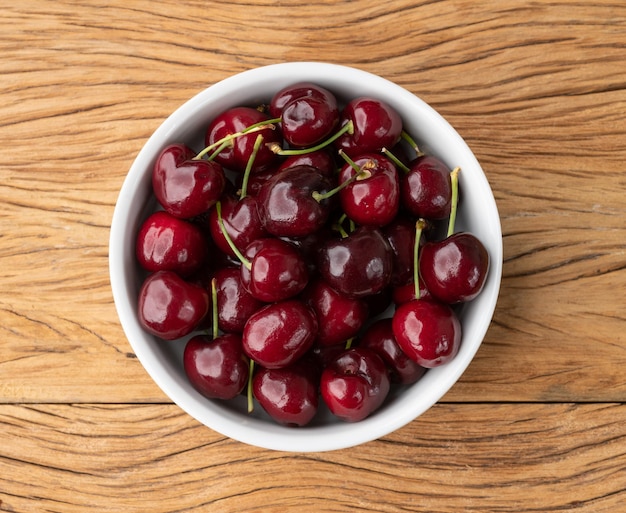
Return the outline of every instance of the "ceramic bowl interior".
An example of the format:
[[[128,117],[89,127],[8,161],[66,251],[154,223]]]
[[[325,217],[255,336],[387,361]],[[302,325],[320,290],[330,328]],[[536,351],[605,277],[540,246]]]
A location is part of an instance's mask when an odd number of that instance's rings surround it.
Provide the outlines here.
[[[245,443],[269,449],[298,452],[325,451],[351,447],[382,437],[414,420],[442,398],[467,368],[482,342],[491,321],[499,292],[502,268],[502,239],[499,215],[491,188],[475,156],[457,132],[432,108],[409,91],[381,77],[354,68],[324,63],[298,62],[272,65],[244,72],[212,85],[188,101],[167,118],[149,139],[134,161],[122,186],[114,213],[110,235],[110,276],[114,299],[122,327],[136,355],[150,376],[169,398],[195,419],[217,432]],[[205,399],[188,382],[181,364],[185,341],[164,342],[145,332],[138,322],[137,299],[142,277],[134,252],[135,238],[140,224],[156,206],[151,189],[152,167],[161,149],[169,143],[184,142],[196,149],[202,148],[205,127],[212,118],[230,106],[266,104],[273,94],[283,87],[301,81],[314,82],[334,92],[344,102],[357,96],[372,96],[387,102],[401,114],[406,129],[419,143],[422,150],[439,157],[451,168],[461,166],[460,185],[462,197],[457,218],[457,230],[470,230],[484,243],[490,255],[491,267],[482,294],[459,311],[464,333],[460,350],[452,362],[428,371],[421,380],[412,386],[395,388],[383,407],[365,420],[355,423],[341,422],[324,410],[311,425],[299,428],[281,426],[269,419],[258,406],[252,414],[247,413],[244,399],[225,402]]]

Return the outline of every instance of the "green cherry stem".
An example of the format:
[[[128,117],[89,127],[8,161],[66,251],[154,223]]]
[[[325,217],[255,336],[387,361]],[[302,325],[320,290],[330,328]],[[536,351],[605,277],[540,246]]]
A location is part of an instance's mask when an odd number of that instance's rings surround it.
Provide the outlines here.
[[[415,298],[418,299],[420,298],[419,274],[419,248],[422,232],[426,226],[426,221],[421,218],[417,220],[416,224],[415,241],[413,253],[413,274],[415,293]]]
[[[240,199],[245,197],[247,193],[247,188],[251,170],[259,150],[264,138],[262,134],[258,134],[253,147],[252,152],[246,166],[243,177]]]
[[[249,372],[247,386],[247,409],[248,413],[252,413],[254,409],[253,392],[253,388],[252,384],[255,364],[254,360],[250,359],[249,364]]]
[[[402,162],[390,151],[386,148],[382,148],[382,153],[390,159],[396,166],[397,167],[407,175],[410,171],[409,167],[408,167]]]
[[[346,187],[351,183],[357,180],[362,180],[371,176],[371,171],[364,169],[360,169],[357,173],[334,188],[324,193],[321,193],[317,191],[312,192],[312,196],[316,201],[320,202],[331,197],[335,194],[339,192]]]
[[[460,171],[460,167],[455,167],[452,171],[450,175],[451,181],[451,188],[452,192],[451,203],[451,210],[449,220],[447,235],[449,237],[454,233],[456,217],[458,205],[459,184],[458,180],[458,176]]]
[[[219,327],[217,297],[216,283],[216,279],[212,277],[211,284],[211,289],[212,311],[212,336],[213,340],[217,339],[219,335]]]
[[[243,265],[249,270],[251,270],[252,266],[250,261],[246,258],[236,246],[232,240],[225,227],[221,211],[221,203],[219,200],[215,205],[216,210],[218,218],[218,223],[221,231],[225,239],[229,246]]]
[[[351,348],[354,340],[354,337],[350,337],[346,342],[345,346],[345,350],[347,350]]]
[[[233,133],[226,136],[205,147],[204,149],[195,156],[193,160],[198,160],[202,158],[214,149],[219,149],[218,154],[227,147],[231,145],[233,140],[247,134],[266,129],[274,130],[276,127],[276,123],[280,122],[280,118],[271,118],[273,119],[264,120],[254,124],[238,132]],[[215,152],[210,156],[214,158]]]
[[[296,149],[284,149],[277,143],[269,143],[268,146],[271,151],[279,155],[286,156],[302,155],[320,150],[326,147],[346,133],[350,134],[354,134],[354,125],[352,120],[349,120],[343,127],[330,137],[317,145],[306,148]]]
[[[417,157],[423,156],[424,154],[420,149],[416,142],[415,141],[412,137],[407,131],[403,130],[401,133],[401,138],[405,140],[412,148],[416,153]]]

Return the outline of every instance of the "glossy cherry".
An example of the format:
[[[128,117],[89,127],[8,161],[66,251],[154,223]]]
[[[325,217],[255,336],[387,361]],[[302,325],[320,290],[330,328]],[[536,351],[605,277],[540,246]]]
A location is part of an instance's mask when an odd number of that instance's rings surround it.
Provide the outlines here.
[[[241,336],[231,333],[227,333],[213,339],[205,335],[197,335],[193,337],[186,343],[183,355],[183,364],[185,372],[191,384],[207,398],[230,400],[239,395],[248,383],[249,361],[242,349]]]
[[[288,426],[303,426],[309,424],[317,413],[319,401],[318,396],[318,380],[308,364],[300,360],[288,366],[278,369],[269,369],[261,368],[254,375],[252,384],[254,397],[262,407],[275,421]]]
[[[216,270],[214,274],[216,293],[218,324],[219,329],[225,332],[242,333],[244,328],[245,324],[251,315],[265,304],[254,297],[241,285],[241,274],[239,268],[229,267]]]
[[[136,239],[136,254],[139,264],[145,269],[151,272],[162,270],[168,270],[173,271],[184,277],[194,274],[206,263],[207,255],[207,248],[206,239],[202,231],[197,225],[190,222],[176,217],[164,211],[158,211],[153,213],[142,223]]]
[[[198,285],[187,282],[174,272],[170,271],[159,271],[147,277],[143,283],[138,296],[138,315],[140,323],[145,330],[165,340],[174,340],[193,332],[206,315],[209,309],[210,301],[209,295],[206,289]]]
[[[366,348],[352,348],[345,351],[328,364],[322,373],[320,384],[320,391],[323,399],[331,412],[340,419],[347,422],[354,422],[362,420],[370,415],[380,407],[389,393],[390,382],[386,365],[380,356],[373,350]]]
[[[301,254],[295,246],[281,239],[267,237],[258,239],[248,245],[243,255],[247,262],[240,266],[241,283],[252,296],[263,302],[275,302],[290,298],[302,292],[308,283],[309,275],[307,264]]]
[[[285,367],[295,362],[305,354],[312,346],[317,335],[318,323],[315,314],[311,308],[300,300],[291,299],[266,305],[253,314],[248,320],[244,328],[242,339],[244,350],[248,356],[263,367],[271,369]]]
[[[361,226],[344,238],[327,241],[320,249],[317,255],[319,272],[328,284],[341,293],[350,297],[363,297],[375,294],[382,291],[389,283],[391,278],[393,262],[392,250],[380,230],[371,227]]]
[[[385,102],[374,98],[364,97],[359,97],[352,100],[344,107],[340,124],[343,125],[351,120],[354,126],[352,134],[347,133],[341,136],[335,143],[336,147],[344,150],[350,157],[355,158],[360,153],[380,151],[385,148],[393,148],[400,140],[403,128],[403,122],[398,112]]]
[[[208,210],[218,201],[226,185],[226,179],[223,169],[218,163],[202,159],[195,159],[196,153],[184,144],[171,144],[162,150],[155,163],[152,175],[152,185],[155,196],[164,210],[179,218],[191,218],[202,214]]]
[[[404,208],[414,216],[434,220],[445,219],[450,215],[452,196],[452,188],[450,176],[451,170],[437,157],[430,155],[421,155],[409,164],[409,171],[402,176],[401,201]]]
[[[427,288],[433,296],[445,303],[452,304],[470,301],[478,296],[483,288],[489,268],[489,256],[485,247],[475,235],[465,232],[459,232],[448,237],[442,241],[426,243],[421,251],[420,262],[420,274]]]
[[[205,137],[205,146],[210,147],[215,146],[214,151],[221,149],[214,157],[215,161],[231,171],[243,173],[254,150],[256,139],[259,134],[263,136],[263,143],[256,155],[252,169],[253,174],[273,166],[278,158],[266,145],[271,143],[282,144],[282,138],[279,131],[275,127],[268,115],[255,108],[239,106],[227,110],[215,117],[208,126]],[[258,130],[250,131],[250,126],[267,123]],[[230,137],[232,138],[221,146],[220,141]]]
[[[281,237],[302,237],[310,234],[320,229],[328,220],[334,201],[332,197],[319,199],[319,195],[323,195],[329,192],[333,187],[332,182],[321,174],[317,169],[310,166],[301,165],[288,168],[276,174],[265,183],[260,190],[258,196],[259,215],[264,227],[270,234]]]
[[[322,346],[341,344],[345,345],[346,341],[357,334],[368,318],[368,309],[367,304],[364,300],[345,296],[335,290],[322,279],[318,277],[311,281],[301,295],[301,299],[311,306],[315,311],[319,325],[319,329],[316,343]]]
[[[284,106],[281,113],[281,128],[284,140],[292,147],[309,147],[321,142],[329,136],[339,121],[339,112],[336,99],[330,92],[323,90],[327,92],[322,98],[318,95],[302,96],[293,99]]]
[[[264,227],[259,216],[256,197],[250,195],[240,198],[234,194],[223,195],[220,200],[221,208],[221,214],[226,231],[237,248],[242,252],[252,241],[266,236],[267,232]],[[224,253],[231,256],[236,256],[226,239],[218,220],[217,208],[212,208],[207,217],[207,223],[210,234],[216,246]]]
[[[371,324],[358,341],[358,346],[368,348],[377,352],[385,362],[389,370],[390,378],[393,383],[410,384],[417,382],[425,373],[426,369],[416,363],[405,354],[398,344],[393,333],[392,324],[392,318],[387,317],[378,320]]]
[[[323,175],[328,178],[334,179],[335,177],[336,167],[335,158],[327,148],[324,148],[319,150],[298,155],[287,156],[278,168],[278,172],[288,168],[303,165],[312,167],[318,170]]]
[[[342,167],[339,176],[339,182],[342,183],[348,180],[362,170],[363,176],[359,177],[340,191],[339,196],[342,210],[351,220],[360,225],[381,227],[391,222],[397,215],[400,202],[399,176],[395,166],[389,159],[382,155],[373,153],[363,153]]]
[[[395,339],[404,353],[415,362],[423,367],[434,368],[450,361],[457,355],[461,342],[461,324],[453,309],[449,305],[430,299],[417,299],[398,306],[393,316],[392,326]]]

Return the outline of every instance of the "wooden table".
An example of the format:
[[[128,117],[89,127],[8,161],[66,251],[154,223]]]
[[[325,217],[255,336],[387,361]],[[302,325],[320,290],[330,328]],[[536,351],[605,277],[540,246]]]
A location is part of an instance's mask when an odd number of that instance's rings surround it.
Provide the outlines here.
[[[400,512],[620,512],[626,501],[626,205],[626,6],[617,0],[571,1],[320,1],[309,2],[253,0],[227,2],[22,0],[2,3],[0,28],[0,511],[14,512]],[[400,83],[439,110],[470,144],[488,176],[500,210],[504,236],[504,277],[495,317],[477,357],[458,384],[429,412],[395,433],[355,449],[319,454],[284,454],[242,445],[200,425],[162,395],[135,357],[117,320],[108,278],[108,234],[116,197],[132,160],[155,128],[184,101],[214,82],[255,66],[294,60],[320,60],[356,66]]]

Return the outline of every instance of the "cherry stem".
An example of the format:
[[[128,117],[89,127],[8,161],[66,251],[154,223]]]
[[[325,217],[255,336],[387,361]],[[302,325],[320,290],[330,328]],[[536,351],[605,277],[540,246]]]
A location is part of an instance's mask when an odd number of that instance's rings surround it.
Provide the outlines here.
[[[247,193],[247,188],[251,171],[253,165],[263,140],[264,139],[262,134],[258,134],[253,147],[252,153],[249,158],[244,172],[241,191],[240,195],[240,199],[244,198]]]
[[[333,229],[334,229],[339,232],[341,238],[345,238],[349,236],[348,231],[347,233],[343,227],[343,223],[347,218],[347,213],[346,215],[345,213],[341,215],[336,224],[333,225]]]
[[[219,200],[215,205],[216,210],[218,218],[218,223],[221,231],[226,241],[231,249],[243,265],[249,270],[251,270],[252,266],[250,261],[246,258],[236,246],[232,240],[226,229],[222,216],[221,209],[221,203]]]
[[[447,235],[448,238],[454,233],[456,217],[458,205],[458,198],[459,190],[458,175],[460,171],[460,167],[455,167],[450,174],[451,182],[451,190],[452,194],[451,201],[451,210],[449,220]]]
[[[419,218],[416,223],[415,240],[413,254],[413,274],[415,294],[415,298],[418,299],[420,298],[419,274],[419,249],[420,241],[423,229],[426,227],[426,222],[423,218]]]
[[[410,173],[410,168],[408,167],[402,162],[390,151],[386,148],[382,148],[382,153],[386,155],[398,168],[406,174]]]
[[[326,147],[346,133],[350,134],[354,134],[354,124],[352,120],[350,120],[338,131],[330,137],[317,145],[306,148],[296,149],[284,149],[277,143],[269,143],[268,146],[271,151],[279,155],[286,156],[302,155],[320,150]]]
[[[354,337],[350,337],[346,342],[345,346],[345,350],[346,350],[350,349],[354,340]]]
[[[253,393],[253,389],[252,384],[255,364],[254,360],[250,359],[249,364],[249,372],[247,386],[247,409],[248,413],[252,413],[254,409]]]
[[[312,197],[318,202],[329,198],[343,189],[353,182],[357,180],[361,180],[367,178],[371,176],[371,172],[366,169],[359,169],[356,174],[351,176],[351,177],[340,184],[336,187],[324,193],[321,193],[317,191],[312,192]]]
[[[219,335],[218,316],[217,294],[216,285],[216,278],[212,278],[211,283],[211,289],[212,311],[212,337],[214,341]]]
[[[220,149],[217,153],[219,153],[231,144],[233,140],[241,136],[265,129],[270,129],[274,130],[276,128],[275,124],[280,122],[280,118],[271,118],[273,119],[264,120],[249,126],[241,131],[230,134],[205,147],[202,151],[195,156],[193,160],[198,160],[202,158],[212,150],[216,148]],[[213,159],[216,153],[214,153],[211,156]]]
[[[401,137],[411,146],[416,153],[418,157],[423,156],[424,154],[419,148],[419,147],[415,141],[411,136],[409,133],[404,130],[401,133]]]

